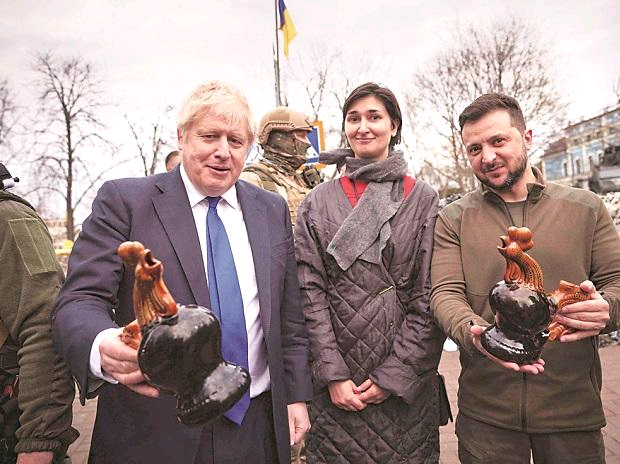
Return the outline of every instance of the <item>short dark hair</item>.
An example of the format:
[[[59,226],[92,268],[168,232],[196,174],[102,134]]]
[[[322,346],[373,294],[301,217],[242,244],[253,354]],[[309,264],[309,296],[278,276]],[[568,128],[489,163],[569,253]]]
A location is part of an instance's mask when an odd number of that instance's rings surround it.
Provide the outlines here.
[[[481,95],[463,110],[459,117],[459,124],[461,133],[465,124],[469,122],[476,122],[489,113],[500,110],[504,110],[509,113],[512,125],[522,131],[525,131],[526,127],[525,118],[518,102],[516,99],[507,95],[498,93],[490,93]]]
[[[342,129],[344,131],[347,113],[353,103],[362,98],[373,96],[379,99],[384,105],[389,115],[392,122],[397,128],[395,135],[391,137],[389,144],[389,150],[391,151],[395,145],[399,143],[401,139],[402,121],[402,114],[397,100],[393,92],[386,87],[372,82],[367,82],[354,89],[345,100],[342,111],[343,116]]]
[[[165,164],[169,164],[167,163],[174,157],[180,155],[179,151],[178,150],[174,150],[169,153],[168,154],[165,159]]]

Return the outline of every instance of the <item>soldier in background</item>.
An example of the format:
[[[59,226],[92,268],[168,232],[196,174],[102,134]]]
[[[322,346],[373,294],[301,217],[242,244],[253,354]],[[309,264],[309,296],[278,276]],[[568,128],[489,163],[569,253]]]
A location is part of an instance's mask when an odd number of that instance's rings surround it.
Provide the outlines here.
[[[11,176],[4,165],[0,163],[0,260],[2,267],[0,274],[0,379],[0,463],[34,464],[71,463],[66,453],[68,447],[80,434],[71,427],[74,383],[67,365],[53,349],[51,330],[52,309],[64,276],[55,255],[51,237],[45,224],[26,200],[7,191],[18,179]]]
[[[267,190],[278,193],[287,200],[293,225],[295,225],[297,208],[308,192],[321,181],[319,172],[315,167],[307,166],[300,172],[299,171],[307,159],[307,150],[311,145],[307,137],[312,130],[312,125],[306,116],[287,107],[278,107],[263,116],[259,124],[258,133],[258,141],[264,151],[262,159],[250,165],[246,166],[240,178]]]
[[[258,127],[258,141],[263,150],[262,159],[245,167],[240,178],[267,190],[278,193],[287,201],[291,216],[293,227],[295,227],[297,210],[302,201],[310,190],[321,182],[319,170],[312,166],[306,166],[300,169],[307,162],[307,151],[311,145],[308,139],[308,135],[312,130],[312,125],[305,115],[286,107],[278,107],[263,116]],[[303,440],[291,448],[291,464],[299,464],[305,462],[304,444]]]

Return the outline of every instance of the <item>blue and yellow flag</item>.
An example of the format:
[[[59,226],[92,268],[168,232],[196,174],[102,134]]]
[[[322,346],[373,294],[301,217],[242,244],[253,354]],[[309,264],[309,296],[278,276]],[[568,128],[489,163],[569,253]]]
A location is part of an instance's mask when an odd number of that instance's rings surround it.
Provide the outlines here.
[[[289,43],[294,39],[297,34],[294,24],[285,4],[283,0],[278,0],[279,20],[279,28],[283,34],[283,47],[284,55],[288,58],[288,51]]]

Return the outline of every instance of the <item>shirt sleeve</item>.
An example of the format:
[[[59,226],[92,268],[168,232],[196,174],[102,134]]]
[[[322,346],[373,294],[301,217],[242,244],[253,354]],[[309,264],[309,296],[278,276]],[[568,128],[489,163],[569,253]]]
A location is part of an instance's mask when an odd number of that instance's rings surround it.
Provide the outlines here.
[[[486,326],[490,325],[483,318],[475,314],[467,300],[465,278],[463,272],[460,237],[444,214],[440,212],[435,226],[433,254],[431,268],[431,310],[435,319],[444,332],[469,354],[480,354],[474,345],[470,330],[471,324]]]
[[[118,384],[117,380],[103,373],[101,366],[101,360],[99,347],[103,338],[104,338],[111,332],[117,332],[118,328],[110,328],[102,331],[96,336],[93,342],[90,353],[90,374],[97,379],[100,379],[113,384]],[[92,391],[96,390],[100,385],[93,386]]]
[[[2,277],[0,281],[0,293],[3,297],[0,306],[0,317],[18,346],[18,362],[20,369],[20,383],[18,402],[21,411],[19,428],[16,434],[18,441],[16,452],[57,451],[65,449],[77,436],[77,431],[71,428],[72,414],[71,408],[74,397],[74,383],[67,366],[53,349],[51,331],[51,315],[55,299],[64,277],[56,258],[48,231],[44,224],[30,209],[15,202],[5,202],[4,207],[0,226],[2,234],[0,254],[3,265]]]

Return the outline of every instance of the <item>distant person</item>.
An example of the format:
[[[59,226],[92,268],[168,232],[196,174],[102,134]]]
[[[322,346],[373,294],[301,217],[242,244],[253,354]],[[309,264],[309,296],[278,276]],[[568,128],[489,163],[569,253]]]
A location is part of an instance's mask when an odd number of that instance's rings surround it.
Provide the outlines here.
[[[178,150],[174,150],[169,153],[168,154],[165,159],[165,163],[166,171],[170,171],[176,167],[177,165],[181,163],[182,158],[180,153]]]
[[[481,183],[480,188],[449,204],[441,210],[436,224],[432,271],[431,307],[442,329],[460,346],[461,373],[459,377],[457,433],[459,459],[462,464],[529,464],[531,455],[535,464],[605,463],[605,453],[601,428],[606,424],[600,394],[602,381],[597,334],[618,329],[620,302],[620,238],[603,202],[594,193],[545,181],[541,172],[530,164],[528,153],[534,139],[517,101],[509,96],[492,93],[481,96],[464,109],[459,118],[462,139],[472,170]],[[554,290],[562,280],[580,284],[582,290],[590,294],[589,300],[568,305],[561,310],[558,321],[576,331],[544,345],[541,360],[525,365],[503,362],[489,355],[480,344],[481,333],[495,320],[487,297],[493,285],[502,279],[506,266],[505,260],[496,249],[509,226],[528,227],[533,233],[534,246],[530,253],[543,270],[546,293]]]
[[[311,145],[308,139],[308,135],[312,130],[312,125],[306,116],[287,107],[278,107],[263,116],[259,124],[258,133],[258,140],[263,150],[262,159],[245,167],[241,178],[270,191],[278,193],[287,200],[291,214],[293,226],[296,220],[296,212],[301,202],[312,188],[320,183],[320,174],[315,167],[308,166],[300,170],[307,160],[307,152]]]
[[[66,364],[52,347],[51,316],[58,291],[65,277],[56,258],[51,238],[45,224],[26,200],[5,190],[7,180],[12,179],[4,165],[0,164],[0,261],[2,269],[0,275],[0,417],[0,462],[24,464],[62,464],[68,447],[79,435],[72,427],[72,405],[75,393],[73,379]],[[18,384],[14,377],[19,374]]]
[[[312,394],[308,365],[308,338],[300,303],[291,224],[285,201],[280,196],[238,180],[254,136],[252,117],[246,98],[228,84],[212,81],[196,87],[180,108],[177,120],[178,142],[183,161],[177,169],[154,176],[110,181],[101,187],[70,256],[68,278],[60,293],[53,323],[56,346],[70,364],[81,390],[81,398],[100,394],[88,463],[289,464],[291,443],[298,443],[310,426],[306,405]],[[176,400],[146,383],[137,363],[137,352],[120,341],[121,328],[135,318],[132,302],[134,274],[125,270],[115,250],[126,240],[141,241],[165,265],[165,282],[172,296],[181,304],[196,304],[221,310],[221,321],[239,321],[239,328],[222,324],[222,344],[236,349],[242,360],[227,359],[248,368],[252,378],[248,393],[225,416],[205,427],[187,427],[176,420]],[[220,300],[223,290],[231,299]]]
[[[307,463],[350,464],[438,463],[439,458],[439,405],[437,372],[444,336],[434,323],[429,309],[430,265],[434,225],[438,209],[438,195],[428,184],[408,176],[406,159],[394,147],[400,140],[402,120],[399,104],[391,90],[373,83],[366,83],[354,89],[344,102],[342,124],[350,149],[321,153],[320,162],[346,165],[345,176],[320,184],[310,192],[299,208],[295,233],[299,275],[304,312],[309,333],[315,394],[310,407],[312,427],[306,439]]]

